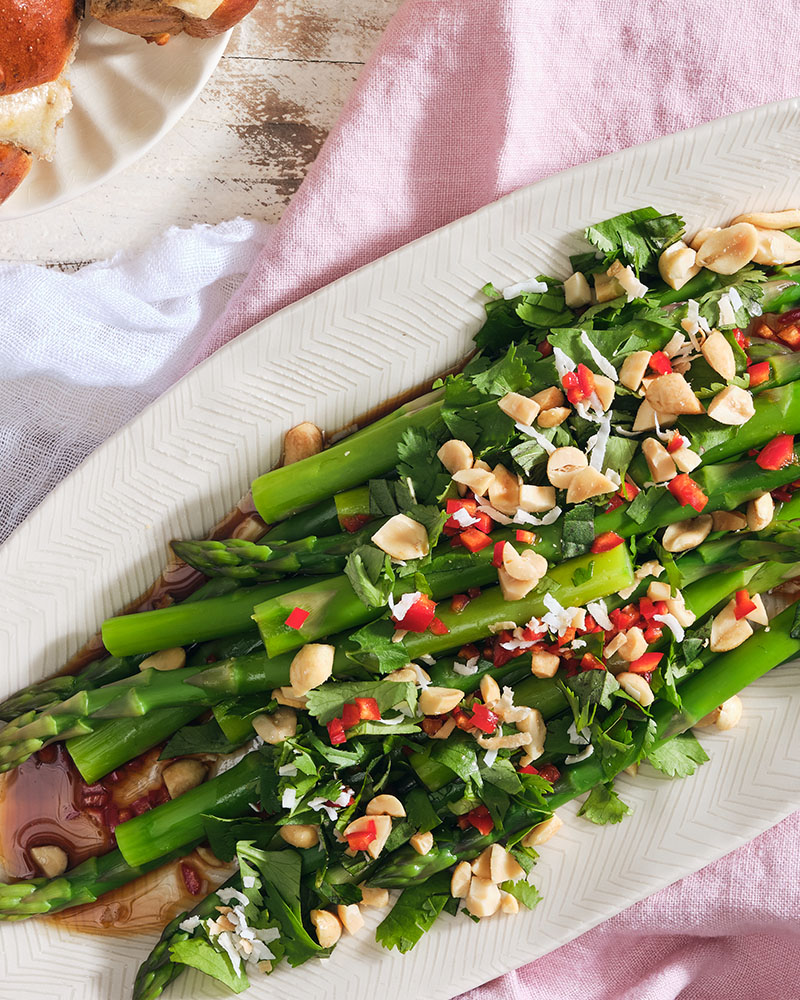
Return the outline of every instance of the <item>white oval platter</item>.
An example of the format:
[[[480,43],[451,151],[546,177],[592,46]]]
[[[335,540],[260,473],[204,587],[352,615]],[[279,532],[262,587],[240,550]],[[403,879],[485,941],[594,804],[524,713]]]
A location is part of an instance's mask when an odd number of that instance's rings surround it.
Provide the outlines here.
[[[61,204],[84,193],[138,160],[177,123],[206,84],[225,50],[231,32],[208,39],[196,39],[182,34],[171,39],[165,47],[146,43],[143,39],[108,27],[88,17],[82,22],[79,48],[71,71],[73,106],[57,136],[57,148],[52,162],[35,161],[27,178],[0,209],[0,222],[18,219]]]
[[[744,211],[800,205],[800,99],[743,113],[576,168],[509,196],[336,282],[262,322],[201,365],[98,450],[46,499],[0,550],[0,697],[57,669],[106,617],[140,593],[160,571],[169,538],[200,535],[238,500],[254,476],[278,461],[284,429],[307,418],[330,430],[459,361],[482,319],[480,288],[488,278],[506,284],[540,272],[564,273],[584,225],[645,204],[684,214],[691,229],[723,222]],[[546,900],[534,912],[475,923],[445,916],[408,957],[382,951],[366,934],[344,942],[329,961],[281,971],[253,985],[252,999],[299,995],[311,1000],[358,1000],[379,994],[384,1000],[443,1000],[544,954],[647,895],[729,852],[800,807],[800,671],[789,665],[747,690],[742,728],[705,739],[713,759],[693,778],[673,783],[650,774],[621,781],[623,797],[636,811],[621,827],[596,828],[565,809],[565,829],[543,851],[535,879]],[[77,936],[44,921],[0,926],[0,994],[35,1000],[123,1000],[153,939]],[[193,973],[179,978],[167,997],[197,1000],[228,995]]]

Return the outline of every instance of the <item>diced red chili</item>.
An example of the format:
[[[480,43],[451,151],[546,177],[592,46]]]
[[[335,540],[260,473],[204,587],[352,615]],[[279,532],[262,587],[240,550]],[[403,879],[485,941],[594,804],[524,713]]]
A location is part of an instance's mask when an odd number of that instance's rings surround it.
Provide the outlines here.
[[[735,599],[734,613],[737,620],[741,620],[751,613],[756,610],[756,604],[750,597],[749,593],[746,589],[736,590]]]
[[[771,491],[771,495],[775,501],[783,503],[787,502],[792,498],[792,494],[789,488],[785,487],[781,487]]]
[[[496,642],[492,654],[492,663],[497,668],[501,667],[519,655],[521,651],[504,649],[499,642]]]
[[[591,546],[591,553],[596,554],[607,552],[623,543],[623,539],[618,533],[611,531],[601,533],[595,538]]]
[[[659,350],[652,354],[648,363],[650,368],[659,375],[669,374],[673,372],[673,367],[669,358],[663,351]]]
[[[339,523],[343,530],[349,533],[356,533],[373,519],[370,514],[356,514],[354,515],[345,515],[339,517]]]
[[[493,552],[492,565],[497,568],[501,567],[503,564],[503,554],[506,543],[505,541],[495,543]]]
[[[374,820],[369,820],[364,829],[353,832],[346,836],[349,848],[354,851],[359,851],[366,850],[369,846],[377,837],[376,825]]]
[[[638,486],[629,478],[626,478],[623,486],[620,491],[624,499],[632,500],[639,494],[640,490]]]
[[[556,641],[556,645],[560,648],[572,642],[576,636],[577,630],[575,626],[568,626],[565,631],[564,634],[559,636]]]
[[[451,714],[458,728],[464,731],[470,730],[473,726],[471,717],[461,708],[456,708]]]
[[[663,630],[661,626],[655,625],[650,625],[644,632],[644,639],[649,644],[656,642],[662,639],[663,635]]]
[[[488,535],[492,531],[495,526],[495,522],[492,519],[489,514],[484,511],[477,511],[475,515],[476,523],[471,526],[478,530],[483,532]]]
[[[746,371],[750,378],[749,386],[752,388],[762,384],[770,379],[771,375],[769,361],[764,361],[749,366]]]
[[[357,706],[353,703],[345,703],[342,708],[341,722],[344,730],[347,730],[358,724],[360,720],[360,714]]]
[[[480,551],[484,548],[492,544],[492,540],[490,536],[473,526],[463,531],[458,536],[460,542],[466,549],[472,553],[476,553]]]
[[[539,775],[552,784],[558,781],[561,776],[560,770],[555,766],[551,764],[546,764],[539,768]]]
[[[580,362],[577,367],[577,375],[578,383],[583,400],[588,400],[595,391],[595,380],[594,375],[589,368]]]
[[[432,717],[424,717],[421,722],[420,725],[423,731],[430,737],[435,736],[444,723],[442,718],[430,716]]]
[[[737,344],[743,351],[747,351],[751,345],[749,340],[740,328],[733,328],[732,333]]]
[[[334,718],[327,723],[327,729],[329,734],[329,738],[332,745],[337,745],[346,742],[346,736],[342,720],[341,718]]]
[[[778,336],[783,342],[792,347],[797,347],[800,343],[800,327],[793,324],[783,328],[778,331]]]
[[[469,824],[478,830],[484,836],[488,835],[495,826],[488,809],[485,805],[480,805],[466,814],[466,818]]]
[[[481,593],[481,587],[472,587],[467,590],[468,596],[472,599],[479,597]]]
[[[583,628],[579,630],[580,634],[594,634],[598,632],[602,632],[603,630],[596,622],[592,615],[587,613],[584,620],[584,624]]]
[[[455,594],[451,600],[450,606],[453,613],[458,614],[463,612],[470,602],[470,599],[467,594]]]
[[[540,772],[534,766],[529,764],[530,765],[521,766],[517,769],[519,774],[538,775]]]
[[[479,702],[475,702],[472,707],[472,719],[473,725],[485,733],[489,734],[495,732],[499,721],[499,717],[485,705]]]
[[[565,373],[561,379],[562,386],[570,403],[574,404],[582,400],[582,396],[580,386],[577,375],[574,371]]]
[[[285,625],[289,628],[297,630],[301,628],[301,627],[309,616],[310,612],[295,606],[285,621]]]
[[[620,492],[615,493],[605,508],[604,512],[609,513],[621,506],[626,502],[623,498]]]
[[[657,613],[655,605],[653,601],[646,597],[642,597],[639,602],[639,612],[645,619],[649,620]]]
[[[181,862],[181,875],[187,890],[191,895],[196,896],[200,894],[202,886],[201,880],[195,868],[186,862]]]
[[[655,670],[658,666],[664,654],[659,652],[651,651],[653,652],[647,652],[640,657],[629,664],[628,670],[633,673],[642,674],[649,673]]]
[[[472,516],[476,514],[477,510],[477,501],[472,498],[464,498],[460,499],[448,499],[446,502],[446,512],[451,515],[457,511],[462,509]]]
[[[668,482],[668,490],[682,506],[690,506],[700,513],[708,503],[708,498],[697,483],[686,474],[681,473]]]
[[[669,453],[673,453],[684,447],[686,443],[683,437],[679,433],[675,433],[670,438],[667,444],[667,450]]]
[[[534,543],[535,539],[534,533],[530,531],[522,529],[517,529],[515,535],[516,540],[519,542],[530,545]]]
[[[421,595],[405,613],[402,619],[392,618],[399,628],[418,633],[425,632],[435,619],[436,603],[430,598],[425,595]]]
[[[539,352],[544,358],[551,355],[553,351],[552,345],[546,340],[545,340],[536,345]]]
[[[767,323],[762,321],[756,331],[756,335],[764,339],[771,340],[775,339],[775,333],[769,326]]]
[[[458,817],[456,823],[460,830],[466,830],[470,825],[466,815]]]
[[[590,653],[583,654],[581,661],[581,670],[585,672],[591,670],[605,670],[606,668],[602,661],[594,655]]]
[[[354,699],[359,713],[360,720],[380,720],[381,716],[377,700],[371,697],[358,697]]]
[[[438,617],[434,617],[430,625],[431,632],[435,635],[440,636],[448,634],[450,630]]]
[[[625,630],[631,627],[639,620],[640,616],[639,611],[632,605],[628,605],[620,609],[614,609],[609,612],[609,617],[617,631]]]
[[[458,653],[458,657],[465,660],[468,660],[480,655],[480,651],[475,644],[466,644],[459,649]]]
[[[778,435],[762,448],[756,459],[756,463],[761,469],[776,471],[785,467],[793,462],[794,436],[786,433]]]

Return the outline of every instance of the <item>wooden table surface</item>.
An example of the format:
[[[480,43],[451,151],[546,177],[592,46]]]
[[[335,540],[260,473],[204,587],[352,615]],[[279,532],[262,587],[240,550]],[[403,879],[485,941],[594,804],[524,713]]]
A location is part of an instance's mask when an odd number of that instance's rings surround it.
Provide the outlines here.
[[[121,248],[137,249],[171,225],[186,227],[198,222],[213,223],[240,216],[275,222],[298,187],[345,102],[365,62],[401,0],[261,0],[251,15],[235,29],[228,48],[207,86],[178,125],[138,162],[81,197],[48,211],[0,226],[0,259],[31,261],[68,267],[109,256]]]

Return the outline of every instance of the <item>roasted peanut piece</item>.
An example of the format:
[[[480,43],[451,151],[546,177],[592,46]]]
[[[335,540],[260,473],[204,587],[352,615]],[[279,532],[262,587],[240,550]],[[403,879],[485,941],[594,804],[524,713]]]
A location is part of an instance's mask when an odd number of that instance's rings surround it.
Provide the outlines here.
[[[733,598],[713,620],[709,647],[712,652],[725,652],[736,648],[754,633],[752,627],[746,618],[737,619],[735,615],[735,602]]]
[[[331,677],[335,650],[334,646],[326,644],[308,643],[295,654],[290,666],[290,677],[291,687],[296,695],[305,695],[308,691],[318,687]]]
[[[632,429],[635,433],[648,430],[654,430],[656,426],[656,411],[645,398],[637,410]],[[659,411],[657,415],[660,427],[663,428],[671,425],[675,423],[677,419],[677,414]]]
[[[499,908],[501,900],[499,888],[492,881],[473,876],[471,880],[465,903],[467,909],[473,916],[486,917],[493,915]]]
[[[587,456],[577,448],[569,446],[557,448],[549,455],[547,466],[547,477],[553,486],[560,489],[566,489],[578,471],[588,466]]]
[[[161,775],[171,799],[175,799],[186,792],[202,784],[206,779],[208,773],[207,768],[202,762],[191,758],[186,758],[174,762],[165,768]]]
[[[547,560],[539,554],[529,549],[519,554],[510,543],[506,541],[502,550],[502,559],[503,567],[509,575],[514,579],[528,582],[537,581],[547,572],[548,566]]]
[[[490,707],[495,703],[499,701],[501,697],[500,689],[495,679],[490,674],[486,674],[481,678],[480,689],[482,699],[485,704]]]
[[[630,390],[635,391],[639,388],[647,370],[650,359],[652,355],[650,351],[643,350],[634,352],[626,357],[619,372],[619,380],[622,385]]]
[[[754,259],[758,246],[758,234],[754,226],[748,223],[739,223],[722,229],[708,236],[697,251],[696,263],[716,273],[729,275],[734,273]]]
[[[616,679],[622,688],[629,696],[633,698],[643,707],[648,707],[654,701],[654,696],[649,684],[641,675],[628,672],[623,672],[616,675]]]
[[[731,699],[729,699],[719,706],[717,719],[714,724],[717,729],[721,731],[726,731],[736,726],[741,719],[743,708],[742,702],[739,696],[734,695]]]
[[[696,251],[700,248],[705,240],[714,233],[719,232],[721,227],[705,227],[698,231],[689,241],[689,246]],[[737,221],[745,221],[743,220],[734,220]]]
[[[781,266],[793,264],[800,260],[800,243],[788,234],[780,231],[762,229],[758,229],[758,248],[753,260],[759,264],[771,266]]]
[[[326,910],[312,909],[309,915],[311,922],[314,927],[319,945],[323,948],[333,947],[341,937],[342,929],[342,924],[336,915]]]
[[[67,870],[69,863],[68,855],[61,847],[54,845],[47,845],[30,848],[30,853],[33,860],[45,878],[55,878],[61,875]]]
[[[391,817],[401,818],[406,816],[406,812],[401,802],[396,796],[389,794],[381,794],[371,799],[366,808],[366,815],[387,815]]]
[[[747,213],[739,216],[733,220],[733,224],[748,223],[758,228],[773,230],[784,230],[800,226],[800,209],[790,209],[776,212],[764,213],[766,212]]]
[[[532,425],[538,414],[540,407],[532,398],[524,396],[516,392],[509,392],[498,401],[498,407],[515,421],[527,425]]]
[[[671,456],[678,470],[685,473],[691,472],[701,464],[702,460],[700,456],[689,448],[684,446],[671,453]]]
[[[520,734],[530,736],[530,742],[523,744],[526,748],[526,762],[529,763],[543,754],[547,730],[545,722],[541,712],[537,709],[528,708],[523,715],[515,720],[516,727]]]
[[[278,828],[279,835],[285,842],[294,847],[301,849],[308,849],[315,846],[319,843],[319,827],[313,824],[286,824]]]
[[[357,903],[345,905],[340,903],[337,907],[337,912],[338,918],[345,930],[351,935],[358,933],[364,926],[364,919]]]
[[[594,274],[594,289],[596,298],[598,303],[602,303],[610,301],[620,296],[625,294],[623,287],[616,278],[607,274]]]
[[[703,356],[711,368],[715,370],[721,377],[727,381],[735,377],[736,371],[735,359],[733,349],[724,334],[718,330],[713,330],[703,343],[701,349]]]
[[[448,472],[452,475],[458,472],[472,468],[474,461],[472,450],[463,440],[455,439],[450,439],[443,444],[437,452],[437,456]]]
[[[509,515],[515,514],[519,506],[520,482],[519,476],[511,472],[501,464],[497,464],[492,471],[495,480],[489,486],[488,495],[490,504],[502,513]]]
[[[443,715],[453,710],[463,699],[463,692],[457,689],[429,686],[420,692],[419,699],[420,711],[425,715]]]
[[[599,400],[603,410],[606,411],[611,407],[616,391],[616,385],[612,379],[602,374],[594,374],[595,392]]]
[[[673,553],[683,552],[697,547],[707,538],[713,527],[713,516],[704,514],[696,517],[679,521],[667,526],[662,537],[662,544],[666,551]]]
[[[284,439],[284,457],[283,464],[288,466],[296,462],[320,453],[323,449],[323,436],[321,430],[314,424],[310,422],[302,422],[286,432]]]
[[[674,290],[678,290],[701,270],[696,261],[696,251],[685,244],[682,240],[678,240],[665,249],[659,257],[658,266],[659,273],[666,284]]]
[[[590,466],[577,471],[570,481],[567,491],[566,501],[570,504],[576,504],[588,499],[616,491],[617,487],[607,476]]]
[[[539,426],[546,429],[558,426],[566,420],[569,416],[571,411],[568,407],[561,406],[550,408],[541,412],[537,419]]]
[[[494,482],[494,477],[491,471],[474,466],[472,469],[467,469],[454,473],[452,476],[453,481],[470,489],[478,496],[485,496]]]
[[[696,618],[695,614],[686,607],[684,597],[679,591],[678,593],[666,601],[669,615],[671,613],[682,627],[686,628],[693,624]]]
[[[535,826],[522,840],[522,847],[537,847],[546,842],[554,836],[563,825],[563,821],[555,812],[551,817]]]
[[[652,479],[656,483],[665,482],[677,476],[677,467],[672,457],[665,447],[656,438],[647,438],[642,443],[641,448],[650,471]]]
[[[738,531],[747,527],[747,519],[745,515],[736,511],[731,512],[727,511],[714,511],[711,516],[714,531]]]
[[[392,559],[404,561],[424,557],[429,553],[429,544],[428,533],[425,526],[403,514],[397,514],[390,518],[371,538],[372,542],[389,555]]]
[[[756,605],[755,610],[747,613],[744,617],[750,621],[765,626],[769,625],[769,619],[761,595],[755,593],[751,598],[752,602]]]
[[[592,294],[591,289],[587,280],[583,273],[579,272],[575,272],[566,279],[563,286],[564,290],[565,303],[569,308],[578,309],[590,303],[592,298]]]
[[[667,601],[671,596],[671,587],[669,583],[665,581],[653,581],[648,585],[647,596],[651,601]]]
[[[501,912],[511,914],[519,914],[519,902],[512,894],[501,890],[501,901],[500,908]]]
[[[755,413],[753,398],[750,392],[738,386],[728,386],[716,395],[710,402],[707,409],[708,416],[715,421],[727,425],[736,426],[745,424]]]
[[[764,530],[772,521],[774,516],[774,501],[769,493],[764,493],[759,497],[749,502],[746,509],[747,525],[750,531]]]
[[[472,877],[471,865],[466,861],[462,861],[454,868],[451,878],[450,895],[455,898],[465,898],[468,894]]]
[[[252,725],[257,735],[266,743],[270,745],[277,745],[294,736],[297,729],[297,716],[293,707],[281,706],[270,715],[265,714],[256,716],[253,720]]]
[[[537,581],[533,579],[527,580],[520,580],[512,577],[503,566],[498,568],[498,580],[504,600],[511,602],[524,599],[536,585]]]
[[[524,877],[525,872],[515,859],[501,845],[495,844],[489,848],[489,865],[490,871],[489,878],[497,884],[509,881],[515,882]]]
[[[537,403],[542,411],[556,407],[560,407],[564,405],[565,401],[565,396],[560,388],[554,386],[542,390],[532,396],[532,400]]]
[[[620,658],[628,662],[632,662],[641,657],[647,651],[647,644],[642,629],[637,626],[633,626],[625,632],[625,642],[617,651]]]
[[[387,889],[370,887],[362,884],[360,887],[362,894],[361,905],[374,908],[384,908],[389,905],[389,894]]]
[[[537,514],[552,510],[556,504],[555,488],[551,486],[538,486],[526,484],[520,487],[519,496],[519,508],[526,512]]]
[[[183,668],[186,663],[186,657],[185,650],[181,647],[175,647],[167,649],[161,650],[149,656],[142,660],[139,666],[139,671],[144,671],[148,669],[152,669],[160,671],[169,671]]]
[[[542,678],[549,678],[554,676],[560,665],[560,659],[556,654],[550,653],[544,650],[533,650],[531,653],[531,672],[534,676]]]
[[[429,832],[420,833],[413,834],[409,841],[412,848],[420,855],[427,855],[433,847],[434,843],[433,833]]]
[[[305,696],[297,695],[289,685],[273,690],[271,695],[280,705],[297,709],[305,709],[307,706],[307,700]]]
[[[654,378],[648,385],[645,392],[646,400],[658,414],[665,413],[681,415],[699,414],[704,412],[702,404],[683,375],[673,372]]]

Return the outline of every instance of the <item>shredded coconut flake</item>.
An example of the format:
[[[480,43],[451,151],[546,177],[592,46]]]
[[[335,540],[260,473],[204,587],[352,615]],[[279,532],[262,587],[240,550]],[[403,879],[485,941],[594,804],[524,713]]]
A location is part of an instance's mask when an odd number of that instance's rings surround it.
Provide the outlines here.
[[[530,425],[519,422],[515,422],[515,427],[523,433],[532,438],[550,455],[556,450],[556,446],[542,434]]]
[[[427,665],[432,665],[436,663],[435,659],[432,655],[428,654],[422,654],[419,658]]]
[[[587,610],[598,625],[605,630],[609,630],[613,628],[613,624],[608,615],[607,607],[604,600],[587,603]]]
[[[741,308],[743,304],[742,300],[737,288],[734,286],[730,286],[727,291],[727,297],[733,309],[737,310]]]
[[[471,676],[477,672],[477,662],[470,667],[469,663],[464,663],[460,661],[454,661],[453,666],[453,671],[462,676]]]
[[[666,625],[672,632],[677,642],[682,642],[685,635],[685,631],[674,615],[669,613],[661,615],[657,614],[653,616],[655,620],[659,621]]]
[[[383,718],[379,721],[387,725],[396,725],[401,723],[406,720],[407,716],[401,712],[400,716],[389,718]]]
[[[684,347],[687,343],[685,335],[678,331],[673,336],[663,348],[663,352],[670,359],[676,356]]]
[[[585,331],[581,331],[581,340],[595,363],[602,373],[614,381],[618,381],[618,374],[615,368],[600,352],[587,335]]]
[[[721,296],[718,302],[719,316],[718,322],[720,326],[733,327],[736,323],[735,312],[730,297],[729,292]]]
[[[591,437],[588,443],[589,447],[589,462],[590,466],[598,471],[602,471],[607,445],[611,435],[611,413],[603,414],[599,422],[599,428],[596,434]]]
[[[282,794],[282,808],[289,811],[293,810],[297,801],[297,790],[293,787],[287,787]]]
[[[196,915],[187,918],[179,924],[179,929],[190,934],[200,925],[201,921],[200,917]]]
[[[526,524],[537,526],[544,526],[555,522],[561,515],[562,509],[557,506],[540,517],[536,517],[526,512],[519,508],[513,518],[513,523]]]
[[[567,733],[571,743],[576,746],[584,746],[589,744],[591,740],[591,729],[587,725],[578,733],[574,720],[568,728]]]
[[[567,356],[564,351],[557,347],[553,347],[553,355],[554,361],[559,380],[563,379],[564,375],[575,370],[577,366],[574,361]]]
[[[233,900],[246,907],[249,903],[247,896],[234,888],[221,888],[216,893],[223,904],[230,905]]]
[[[388,604],[394,618],[401,622],[410,609],[422,596],[420,592],[414,592],[402,596],[399,601],[395,601],[391,594],[388,599]]]
[[[487,750],[484,755],[484,765],[490,768],[492,767],[497,757],[498,752],[495,748],[495,750]]]
[[[308,806],[313,810],[318,812],[323,811],[327,814],[328,818],[334,821],[337,819],[337,813],[335,808],[327,804],[327,800],[320,798],[314,798],[308,802]]]
[[[590,743],[585,749],[578,754],[565,757],[565,764],[569,765],[581,762],[581,761],[586,759],[592,755],[594,751],[594,748]]]
[[[502,290],[503,297],[507,300],[515,298],[523,294],[539,294],[547,292],[548,288],[547,283],[534,278],[530,278],[507,286]]]
[[[511,523],[511,519],[486,502],[478,503],[478,510],[488,515],[493,520],[502,525],[506,525]]]
[[[467,528],[479,522],[479,519],[471,516],[465,508],[459,508],[450,516],[461,528]]]
[[[245,889],[254,888],[256,884],[256,880],[254,876],[250,875],[243,875],[242,882]]]
[[[292,777],[297,776],[298,770],[296,765],[289,763],[278,768],[278,775],[282,777]]]

